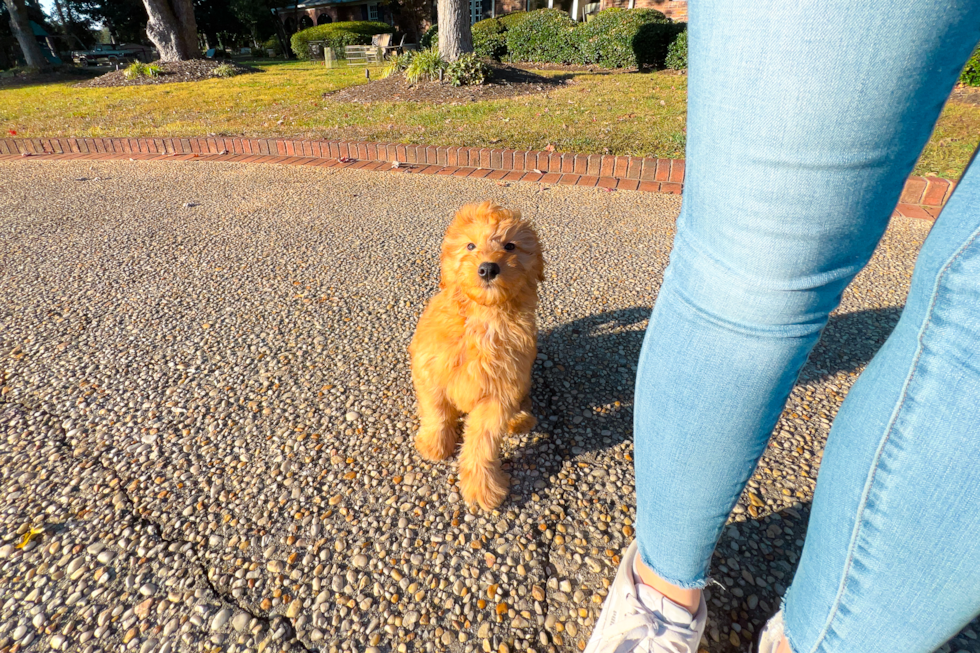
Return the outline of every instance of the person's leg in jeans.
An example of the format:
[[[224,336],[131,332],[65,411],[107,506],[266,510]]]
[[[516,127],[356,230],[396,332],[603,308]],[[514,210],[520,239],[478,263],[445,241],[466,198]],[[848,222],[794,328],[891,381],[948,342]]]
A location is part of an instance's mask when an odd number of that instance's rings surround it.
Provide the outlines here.
[[[980,36],[980,1],[760,2],[747,5],[729,0],[692,1],[690,6],[688,144],[685,195],[671,260],[647,330],[637,378],[635,421],[638,543],[645,568],[677,588],[703,588],[713,550],[728,516],[763,451],[797,375],[847,284],[869,259],[962,66]],[[964,591],[962,582],[980,583],[976,507],[978,473],[959,466],[978,459],[977,440],[966,435],[980,427],[977,347],[978,324],[968,319],[976,307],[977,276],[970,277],[970,235],[980,226],[977,205],[964,198],[959,209],[952,203],[925,247],[906,318],[846,405],[825,456],[806,549],[786,607],[787,627],[796,652],[864,650],[928,651],[980,608],[980,590]],[[913,307],[950,306],[934,344],[907,340],[927,323],[935,330],[935,313]],[[927,539],[946,549],[931,550],[908,515],[932,510]],[[980,185],[980,169],[966,176],[956,194],[965,198]],[[944,405],[944,389],[951,373],[943,365],[963,371]],[[914,561],[894,569],[889,564],[898,549],[915,556]],[[900,645],[869,625],[886,621]],[[886,607],[905,619],[903,629],[883,613]],[[941,411],[953,405],[956,419]]]
[[[920,252],[908,300],[898,326],[849,393],[835,421],[823,460],[803,554],[784,606],[787,633],[795,653],[859,651],[899,651],[911,653],[933,651],[980,612],[980,308],[980,165],[974,160]]]

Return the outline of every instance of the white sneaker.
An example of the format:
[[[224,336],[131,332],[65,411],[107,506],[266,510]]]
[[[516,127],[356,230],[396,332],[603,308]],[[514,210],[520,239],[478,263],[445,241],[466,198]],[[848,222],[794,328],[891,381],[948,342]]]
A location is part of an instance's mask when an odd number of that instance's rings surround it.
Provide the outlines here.
[[[771,617],[760,634],[757,653],[776,653],[778,646],[784,635],[784,624],[782,611],[781,610]]]
[[[586,649],[584,653],[624,653],[634,651],[645,653],[696,653],[705,627],[707,610],[703,596],[696,616],[647,585],[634,583],[633,568],[638,549],[635,539],[624,556]]]

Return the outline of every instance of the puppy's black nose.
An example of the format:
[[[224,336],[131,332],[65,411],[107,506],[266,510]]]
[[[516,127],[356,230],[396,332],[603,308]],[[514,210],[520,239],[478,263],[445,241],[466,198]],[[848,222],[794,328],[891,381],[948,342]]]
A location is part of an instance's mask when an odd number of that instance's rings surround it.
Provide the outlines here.
[[[478,275],[485,281],[490,281],[500,274],[500,270],[498,263],[488,262],[483,262],[478,268]]]

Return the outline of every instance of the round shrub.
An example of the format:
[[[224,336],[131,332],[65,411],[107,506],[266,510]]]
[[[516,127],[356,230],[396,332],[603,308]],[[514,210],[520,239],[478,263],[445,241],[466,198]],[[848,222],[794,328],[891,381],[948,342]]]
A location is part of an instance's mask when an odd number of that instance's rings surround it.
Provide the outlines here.
[[[580,55],[580,62],[584,64],[596,64],[609,68],[634,68],[643,65],[662,66],[669,47],[679,28],[658,11],[650,9],[630,9],[610,8],[600,12],[589,22],[579,25],[576,31],[576,42]]]
[[[963,84],[969,86],[980,86],[980,47],[978,47],[968,60],[961,74],[959,81]]]
[[[472,25],[472,35],[474,51],[478,56],[499,60],[507,54],[507,46],[505,33],[506,29],[499,19],[491,18],[477,22]]]
[[[528,62],[572,63],[578,61],[578,51],[573,42],[573,32],[576,25],[565,12],[555,9],[542,9],[526,13],[526,18],[506,31],[508,53],[510,60]]]
[[[685,70],[687,67],[687,30],[685,29],[678,34],[676,38],[670,46],[665,61],[665,67],[674,70]]]
[[[479,85],[483,84],[492,75],[492,69],[474,53],[464,53],[454,61],[445,65],[445,78],[452,86]]]
[[[306,59],[310,58],[309,43],[313,41],[325,41],[327,47],[331,47],[339,56],[343,56],[344,48],[348,45],[365,45],[370,44],[372,35],[392,32],[392,27],[382,22],[374,21],[347,21],[315,26],[298,32],[292,35],[290,45],[293,52],[299,59]]]
[[[511,29],[525,20],[529,15],[529,13],[525,11],[517,11],[500,17],[498,19],[505,30]]]
[[[420,49],[428,49],[434,45],[438,46],[438,25],[433,23],[420,38]]]

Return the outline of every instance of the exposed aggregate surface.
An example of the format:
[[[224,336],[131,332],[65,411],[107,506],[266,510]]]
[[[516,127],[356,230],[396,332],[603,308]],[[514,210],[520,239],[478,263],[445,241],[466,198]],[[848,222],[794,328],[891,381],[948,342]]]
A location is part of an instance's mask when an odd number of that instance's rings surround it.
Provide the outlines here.
[[[623,550],[632,540],[635,505],[630,443],[633,374],[647,316],[667,262],[679,197],[391,173],[202,162],[15,162],[0,165],[0,494],[0,651],[335,651],[571,652],[583,649]],[[454,489],[454,466],[421,461],[411,446],[416,422],[406,348],[425,301],[438,287],[438,245],[449,218],[460,204],[487,198],[523,211],[540,229],[548,264],[539,315],[541,330],[532,396],[539,428],[506,444],[505,460],[514,482],[508,502],[491,514],[468,510]],[[832,418],[853,380],[895,324],[928,223],[896,218],[870,265],[849,291],[795,389],[771,444],[716,550],[704,650],[745,650],[789,584],[802,543],[819,460]],[[979,652],[975,625],[965,630],[943,650]],[[17,550],[30,526],[44,530]]]

